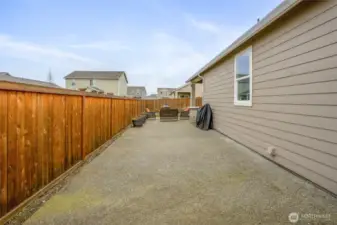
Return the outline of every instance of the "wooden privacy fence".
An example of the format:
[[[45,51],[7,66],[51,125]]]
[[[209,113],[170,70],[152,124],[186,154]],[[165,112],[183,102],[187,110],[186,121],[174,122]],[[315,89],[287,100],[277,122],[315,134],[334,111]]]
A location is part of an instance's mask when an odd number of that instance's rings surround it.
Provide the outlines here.
[[[197,97],[196,100],[196,106],[197,106],[201,107],[202,105],[202,97]]]
[[[148,108],[152,111],[159,111],[162,106],[166,104],[170,106],[171,108],[175,108],[182,109],[186,108],[190,106],[190,98],[180,98],[178,99],[157,99],[145,100],[144,99],[146,108]],[[197,97],[196,100],[196,106],[202,106],[202,99],[201,97]]]
[[[116,98],[62,89],[41,87],[5,82],[0,82],[0,217],[4,215],[83,159],[89,154],[130,124],[132,117],[136,117],[145,110],[145,102],[141,100]]]

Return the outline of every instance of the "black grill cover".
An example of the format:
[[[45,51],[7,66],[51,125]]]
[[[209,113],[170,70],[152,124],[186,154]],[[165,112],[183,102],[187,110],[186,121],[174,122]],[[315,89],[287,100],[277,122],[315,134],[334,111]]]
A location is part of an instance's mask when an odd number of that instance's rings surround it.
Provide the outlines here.
[[[211,108],[209,104],[206,104],[200,108],[197,113],[196,122],[196,126],[203,130],[208,130],[213,128],[213,121],[212,112]]]

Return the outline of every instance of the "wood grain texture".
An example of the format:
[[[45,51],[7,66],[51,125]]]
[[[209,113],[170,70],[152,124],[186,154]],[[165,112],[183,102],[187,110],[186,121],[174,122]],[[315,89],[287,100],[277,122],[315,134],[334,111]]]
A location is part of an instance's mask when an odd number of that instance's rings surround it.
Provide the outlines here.
[[[156,99],[146,100],[142,100],[144,103],[144,108],[148,108],[151,111],[159,111],[162,106],[166,104],[170,106],[171,108],[175,108],[182,109],[186,108],[190,106],[190,99],[188,98],[183,98],[181,99]],[[196,100],[196,106],[202,106],[202,99],[201,97],[197,97]],[[145,109],[144,110],[141,111],[145,111]]]
[[[6,214],[7,210],[7,150],[8,152],[7,143],[7,119],[8,113],[7,115],[8,110],[7,97],[7,92],[1,91],[0,92],[0,217]]]
[[[52,135],[52,142],[53,162],[53,179],[54,179],[63,173],[65,169],[65,97],[63,96],[54,96],[53,99],[53,111],[52,128],[53,126]]]
[[[76,93],[72,95],[72,91],[64,93],[62,91],[53,89],[48,93],[48,88],[42,89],[28,86],[19,91],[21,85],[7,84],[0,87],[0,197],[0,217],[18,207],[60,176],[83,160],[88,155],[131,123],[131,118],[139,115],[145,105],[144,100],[122,99]],[[2,90],[1,87],[7,87]]]
[[[7,197],[8,201],[7,208],[8,211],[15,207],[19,202],[18,193],[19,195],[18,187],[16,182],[18,175],[18,166],[19,168],[18,159],[18,148],[17,144],[19,128],[17,121],[17,114],[16,116],[17,108],[17,92],[8,92],[8,124],[7,126],[8,130],[7,153],[7,157],[8,161],[7,162],[8,166],[7,177],[7,186],[8,184]]]

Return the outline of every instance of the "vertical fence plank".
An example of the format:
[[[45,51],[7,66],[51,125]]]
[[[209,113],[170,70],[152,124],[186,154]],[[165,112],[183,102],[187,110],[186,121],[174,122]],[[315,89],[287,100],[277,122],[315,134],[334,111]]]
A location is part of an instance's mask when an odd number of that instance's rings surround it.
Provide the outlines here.
[[[31,162],[32,166],[31,177],[31,188],[32,186],[31,192],[29,196],[36,193],[41,187],[41,183],[38,176],[38,172],[40,167],[39,162],[39,156],[37,151],[38,147],[38,142],[37,137],[38,139],[37,120],[37,116],[38,118],[37,111],[37,103],[38,97],[37,93],[32,93],[32,113],[31,117],[32,121],[32,125],[31,132],[32,130],[31,141]]]
[[[32,120],[33,107],[32,106],[32,93],[27,92],[29,93],[24,93],[23,103],[22,107],[24,113],[23,124],[22,137],[23,139],[21,145],[22,143],[22,147],[19,149],[24,151],[19,154],[23,157],[21,162],[22,164],[22,172],[21,189],[23,193],[22,192],[23,195],[21,201],[25,199],[30,196],[32,188],[32,178],[31,176],[33,172],[32,157],[32,145],[31,141],[33,137],[32,128],[33,125]]]
[[[64,172],[65,164],[65,97],[63,96],[54,96],[53,98],[54,103],[53,112],[53,137],[52,141],[53,161],[53,179],[57,178],[60,175]]]
[[[25,97],[23,92],[18,92],[17,95],[17,112],[16,110],[17,117],[18,135],[17,139],[18,157],[17,165],[18,167],[16,181],[18,202],[22,202],[25,198],[26,192],[25,188],[26,188],[28,182],[27,179],[27,174],[26,167],[27,161],[26,157],[25,140],[26,131],[25,130],[26,127],[25,122],[25,110],[29,111],[29,108],[25,109]]]
[[[16,182],[18,175],[18,157],[19,159],[18,152],[18,148],[17,143],[19,126],[17,120],[17,92],[9,92],[8,95],[8,110],[8,134],[7,157],[8,161],[7,162],[8,166],[7,185],[8,189],[7,190],[7,200],[8,202],[7,207],[8,212],[15,207],[18,203],[18,186]]]
[[[87,122],[86,118],[87,110],[86,112],[87,107],[86,98],[83,96],[81,100],[81,136],[81,159],[84,159],[86,155],[87,143],[88,138],[87,129]]]
[[[72,128],[73,123],[74,109],[74,98],[76,98],[77,97],[70,96],[66,96],[65,99],[65,125],[66,129],[65,140],[65,168],[66,170],[71,167],[72,163],[73,147],[73,143],[72,143],[74,138],[73,133],[73,126]]]
[[[111,116],[111,136],[114,136],[115,135],[114,130],[115,125],[114,116],[114,99],[111,99],[110,112],[111,110],[110,118]]]
[[[0,91],[0,122],[1,120],[0,127],[0,217],[6,214],[7,212],[7,149],[7,116],[8,109],[7,98],[7,92]]]
[[[72,142],[72,154],[73,152],[71,164],[72,166],[74,165],[81,160],[82,154],[82,137],[81,139],[82,133],[82,125],[81,125],[83,120],[82,115],[82,97],[80,97],[76,96],[74,100],[74,113],[72,121],[72,130],[74,138]]]
[[[38,114],[37,123],[38,137],[37,150],[39,157],[39,165],[38,176],[40,180],[41,184],[41,188],[50,182],[50,176],[51,146],[51,104],[50,104],[52,96],[45,94],[39,94],[38,97],[37,110]]]

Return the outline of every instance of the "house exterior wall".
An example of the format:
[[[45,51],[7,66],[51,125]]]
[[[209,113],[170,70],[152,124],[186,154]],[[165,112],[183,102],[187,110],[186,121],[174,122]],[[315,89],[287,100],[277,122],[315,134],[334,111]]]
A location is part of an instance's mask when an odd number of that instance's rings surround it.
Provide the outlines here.
[[[95,86],[103,90],[104,90],[105,93],[112,93],[117,96],[119,95],[118,88],[118,80],[99,80],[95,79],[94,86]]]
[[[85,88],[89,86],[90,86],[90,80],[82,79],[74,79],[75,81],[75,86],[72,86],[72,83],[73,79],[66,79],[66,88],[68,89],[72,89]]]
[[[173,90],[172,88],[170,89],[161,88],[159,90],[158,89],[157,98],[174,98],[173,95],[170,95]]]
[[[204,93],[203,102],[211,105],[214,115],[214,128],[220,132],[241,143],[277,163],[318,184],[332,192],[337,193],[337,62],[337,1],[326,1],[314,2],[306,1],[292,11],[281,21],[277,22],[241,49],[239,51],[251,45],[252,49],[253,85],[252,106],[234,106],[234,62],[235,52],[204,73]],[[273,145],[276,149],[276,157],[271,157],[267,152],[267,148]]]
[[[143,88],[133,88],[131,92],[131,93],[128,94],[129,97],[141,97],[141,98],[146,96],[147,93],[146,92]]]
[[[177,94],[177,98],[190,98],[191,97],[191,93],[189,92],[178,92]]]
[[[118,82],[119,82],[119,94],[117,95],[122,96],[127,96],[127,82],[125,78],[125,76],[121,76]]]
[[[177,90],[171,93],[171,96],[174,98],[180,98],[179,95],[179,93],[190,93],[191,96],[191,93],[192,89],[190,84],[189,84],[184,87]],[[195,96],[198,97],[202,97],[202,84],[195,84],[195,93],[196,91]],[[184,95],[185,97],[185,94],[181,94]]]
[[[95,86],[101,89],[106,93],[114,93],[114,95],[122,96],[126,96],[126,87],[127,89],[126,81],[124,76],[120,76],[122,77],[118,80],[103,80],[95,79],[94,82],[94,86]],[[74,79],[75,80],[75,86],[72,86],[72,79],[66,79],[66,88],[70,89],[74,89],[85,88],[89,86],[90,86],[90,79]],[[120,91],[118,91],[118,88],[120,88]]]

